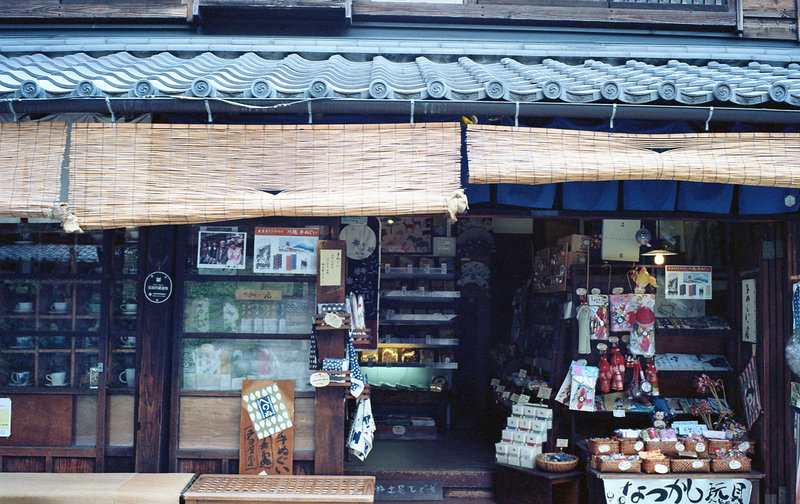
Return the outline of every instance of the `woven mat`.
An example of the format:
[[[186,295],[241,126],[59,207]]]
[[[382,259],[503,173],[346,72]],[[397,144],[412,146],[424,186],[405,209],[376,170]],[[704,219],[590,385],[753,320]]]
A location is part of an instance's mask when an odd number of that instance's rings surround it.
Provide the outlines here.
[[[98,473],[84,474],[23,473],[0,473],[0,503],[5,504],[170,504],[179,504],[181,493],[193,479],[194,474],[175,473],[169,474]]]

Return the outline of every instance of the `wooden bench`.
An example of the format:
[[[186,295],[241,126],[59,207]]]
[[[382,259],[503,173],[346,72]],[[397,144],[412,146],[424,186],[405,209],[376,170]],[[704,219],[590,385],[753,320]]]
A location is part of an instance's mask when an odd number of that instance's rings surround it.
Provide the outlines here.
[[[280,504],[290,502],[339,504],[344,503],[374,503],[375,478],[371,476],[313,476],[291,475],[284,476],[268,475],[201,475],[183,494],[184,504],[216,504],[243,503]]]

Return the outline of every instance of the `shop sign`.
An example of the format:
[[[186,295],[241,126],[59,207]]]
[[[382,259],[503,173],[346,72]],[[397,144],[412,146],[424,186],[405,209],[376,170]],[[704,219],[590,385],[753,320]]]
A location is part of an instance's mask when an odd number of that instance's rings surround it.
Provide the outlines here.
[[[0,398],[0,437],[10,437],[11,433],[11,398]]]
[[[172,281],[170,276],[166,273],[160,271],[156,271],[151,273],[145,278],[143,290],[146,299],[151,302],[157,304],[165,302],[170,298],[172,291]]]
[[[708,300],[712,299],[712,270],[711,266],[687,266],[669,265],[665,267],[665,282],[666,284],[665,299],[687,299]]]
[[[282,290],[264,290],[242,289],[237,289],[235,293],[235,299],[241,301],[278,301],[282,300]]]
[[[749,480],[742,478],[710,479],[692,478],[646,479],[631,477],[632,478],[608,479],[603,480],[607,504],[624,504],[636,502],[654,504],[695,504],[701,502],[707,504],[745,504],[750,502],[752,484]]]
[[[375,501],[431,501],[442,500],[443,496],[442,483],[438,481],[413,481],[403,480],[397,481],[381,480],[376,483],[375,490]]]

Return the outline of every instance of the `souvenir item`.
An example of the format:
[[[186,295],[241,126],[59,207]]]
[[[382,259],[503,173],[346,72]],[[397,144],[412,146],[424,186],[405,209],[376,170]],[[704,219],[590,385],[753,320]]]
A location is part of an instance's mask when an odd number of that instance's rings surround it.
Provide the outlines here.
[[[622,391],[624,388],[623,379],[625,371],[625,360],[616,345],[612,350],[611,365],[611,389],[617,391]]]
[[[595,411],[594,399],[595,395],[595,387],[598,375],[598,367],[588,366],[576,362],[572,364],[571,368],[572,380],[570,392],[569,408],[573,410],[586,411]]]
[[[632,318],[628,315],[633,312],[631,294],[613,294],[609,296],[609,309],[610,331],[628,331],[632,330]]]
[[[372,448],[376,425],[373,418],[370,399],[359,399],[355,417],[354,418],[348,438],[348,447],[351,453],[360,460],[365,460]]]
[[[598,388],[602,394],[610,392],[612,372],[611,374],[611,367],[606,357],[606,352],[602,352],[598,366],[599,373],[598,376]]]
[[[591,340],[607,340],[609,336],[608,311],[608,295],[592,294],[587,297],[588,305],[591,312],[589,323],[589,332]]]
[[[654,359],[648,359],[648,363],[645,372],[646,379],[649,383],[651,387],[650,395],[655,396],[659,396],[660,394],[658,385],[657,374],[657,368],[656,370]]]
[[[586,354],[591,353],[589,327],[590,323],[591,311],[586,303],[585,293],[586,294],[585,289],[578,289],[578,295],[581,296],[581,304],[577,311],[578,333],[578,354]]]

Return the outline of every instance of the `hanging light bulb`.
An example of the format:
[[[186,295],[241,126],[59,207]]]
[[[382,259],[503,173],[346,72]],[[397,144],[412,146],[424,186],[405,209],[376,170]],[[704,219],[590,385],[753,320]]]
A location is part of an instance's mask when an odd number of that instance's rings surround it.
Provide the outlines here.
[[[659,253],[660,254],[656,254],[654,258],[654,262],[656,265],[660,265],[664,264],[665,259],[663,254]]]

